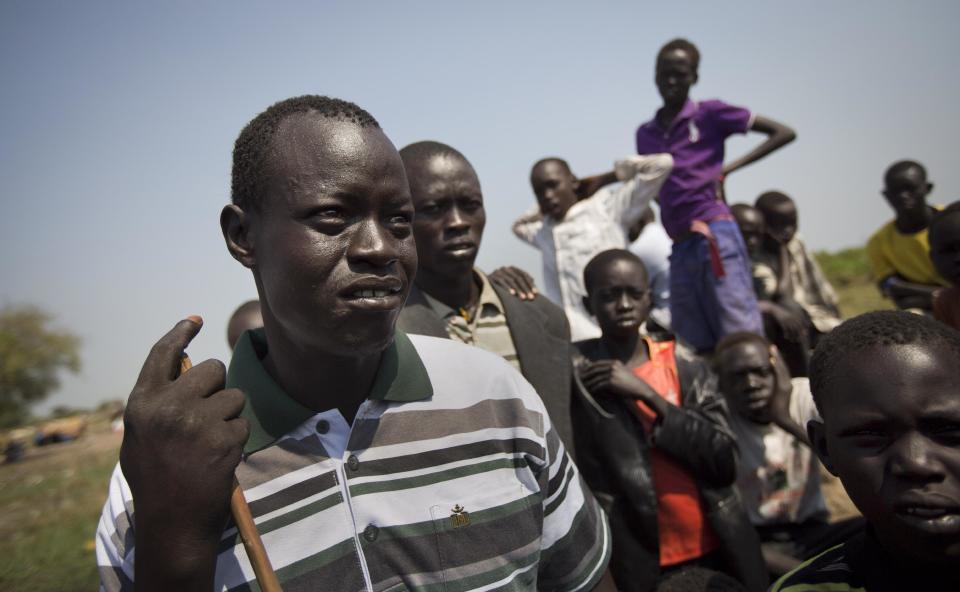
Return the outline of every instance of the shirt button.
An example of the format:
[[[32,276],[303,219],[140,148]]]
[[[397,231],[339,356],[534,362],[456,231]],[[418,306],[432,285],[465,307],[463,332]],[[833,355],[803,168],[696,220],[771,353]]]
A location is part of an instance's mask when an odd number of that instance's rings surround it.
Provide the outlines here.
[[[360,462],[358,458],[354,455],[350,455],[348,459],[347,464],[350,470],[355,471],[359,469]]]
[[[328,421],[324,420],[319,420],[316,425],[316,429],[317,433],[322,434],[326,434],[329,430],[330,426]]]
[[[378,537],[379,529],[376,525],[370,524],[364,529],[363,533],[363,537],[369,542],[374,542]]]

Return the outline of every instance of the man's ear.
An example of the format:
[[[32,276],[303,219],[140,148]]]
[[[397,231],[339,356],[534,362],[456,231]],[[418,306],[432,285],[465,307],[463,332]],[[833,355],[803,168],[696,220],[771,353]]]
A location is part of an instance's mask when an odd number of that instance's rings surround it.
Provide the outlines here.
[[[695,71],[693,75],[693,79],[691,83],[691,86],[695,85],[698,81],[699,77],[698,71]]]
[[[250,228],[251,216],[238,206],[234,204],[228,204],[221,210],[220,223],[227,248],[233,258],[246,267],[251,269],[255,266],[256,262]]]
[[[932,191],[935,185],[931,182],[927,182],[926,184],[924,196],[929,195]]]
[[[592,316],[596,316],[592,308],[591,302],[589,296],[582,296],[582,302],[586,311]]]
[[[807,434],[813,450],[816,453],[822,464],[832,475],[837,476],[837,475],[830,456],[826,441],[825,427],[822,421],[818,420],[810,420],[807,424]]]

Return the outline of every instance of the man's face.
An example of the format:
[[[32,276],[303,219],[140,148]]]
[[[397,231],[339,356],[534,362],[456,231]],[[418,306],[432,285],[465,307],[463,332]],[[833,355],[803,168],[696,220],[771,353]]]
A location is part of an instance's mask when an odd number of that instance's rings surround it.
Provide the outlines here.
[[[628,260],[615,260],[602,269],[596,271],[591,283],[590,293],[587,297],[589,310],[594,316],[604,336],[611,337],[625,337],[636,333],[649,314],[651,302],[645,271],[637,262]]]
[[[403,165],[395,148],[381,130],[307,114],[287,116],[275,134],[269,165],[272,176],[260,211],[251,214],[250,234],[255,260],[253,266],[268,332],[274,327],[289,340],[340,355],[383,350],[392,340],[395,321],[405,300],[418,263],[411,225],[413,209]]]
[[[769,208],[762,213],[766,224],[766,233],[775,242],[781,244],[787,244],[793,238],[796,233],[798,224],[798,218],[796,206],[791,202],[785,202]]]
[[[419,261],[419,269],[426,272],[452,278],[471,273],[478,251],[485,223],[485,214],[480,184],[473,168],[463,159],[447,155],[436,155],[421,163],[415,163],[407,169],[415,211],[413,227]]]
[[[776,376],[769,349],[756,342],[744,342],[733,346],[722,352],[720,360],[719,385],[732,410],[744,418],[759,424],[766,424],[771,421],[770,410],[770,402],[776,386]]]
[[[542,214],[556,221],[562,221],[568,211],[577,201],[577,180],[567,168],[557,161],[548,161],[536,167],[531,174],[531,182]]]
[[[904,555],[916,561],[954,564],[960,557],[960,385],[957,355],[945,346],[913,345],[878,346],[847,355],[835,370],[835,378],[819,399],[824,422],[810,422],[811,441],[827,468],[840,478],[851,499],[872,526],[885,549],[896,555]]]
[[[742,208],[738,207],[734,210],[734,215],[739,228],[749,252],[753,254],[758,251],[763,241],[765,230],[764,218],[756,208]]]
[[[940,275],[955,285],[960,285],[960,212],[950,213],[945,219],[938,221],[935,227],[929,234],[930,254],[931,260]]]
[[[908,167],[888,176],[885,180],[885,186],[882,193],[889,204],[898,215],[907,215],[921,213],[926,209],[926,197],[932,187],[926,180],[922,171],[915,167]]]
[[[655,79],[656,85],[665,105],[672,106],[681,106],[686,102],[690,88],[697,80],[697,72],[693,65],[692,59],[689,53],[682,49],[674,49],[663,55],[657,62]]]

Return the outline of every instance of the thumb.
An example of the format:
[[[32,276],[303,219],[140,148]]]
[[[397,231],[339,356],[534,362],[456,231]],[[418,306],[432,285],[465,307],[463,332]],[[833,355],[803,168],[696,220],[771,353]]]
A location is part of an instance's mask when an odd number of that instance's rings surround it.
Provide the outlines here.
[[[200,331],[203,321],[199,316],[191,316],[179,322],[153,346],[144,363],[137,381],[137,387],[161,386],[174,380],[181,372],[181,367],[184,351],[191,341]]]

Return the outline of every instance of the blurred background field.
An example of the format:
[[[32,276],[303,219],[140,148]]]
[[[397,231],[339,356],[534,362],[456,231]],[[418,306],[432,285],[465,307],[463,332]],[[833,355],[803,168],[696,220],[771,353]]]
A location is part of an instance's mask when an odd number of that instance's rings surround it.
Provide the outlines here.
[[[73,441],[40,447],[28,447],[23,459],[17,463],[0,465],[0,591],[30,590],[35,592],[95,590],[98,582],[93,546],[94,535],[111,471],[116,462],[122,435],[111,431],[110,418],[116,408],[105,404],[100,410],[86,414],[87,426],[83,434]],[[889,303],[881,298],[869,275],[867,262],[863,249],[847,249],[839,252],[816,254],[824,271],[838,292],[842,312],[848,317],[866,311],[889,307]],[[824,483],[830,508],[836,517],[848,515],[853,511],[839,483],[829,478]],[[42,422],[34,421],[32,429],[40,426]]]

